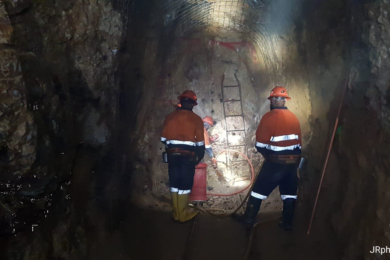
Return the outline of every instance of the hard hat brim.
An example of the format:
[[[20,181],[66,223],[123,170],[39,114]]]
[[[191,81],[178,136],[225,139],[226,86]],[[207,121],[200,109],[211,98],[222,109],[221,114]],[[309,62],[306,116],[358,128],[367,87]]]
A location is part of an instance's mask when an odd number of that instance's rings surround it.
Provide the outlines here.
[[[180,95],[179,97],[178,95],[178,99],[179,101],[183,98],[188,98],[194,101],[195,102],[195,106],[198,105],[197,101],[194,100],[188,97]]]
[[[271,96],[266,99],[270,100],[274,97],[277,97],[275,96]],[[290,97],[284,97],[288,100],[290,100],[292,98]]]

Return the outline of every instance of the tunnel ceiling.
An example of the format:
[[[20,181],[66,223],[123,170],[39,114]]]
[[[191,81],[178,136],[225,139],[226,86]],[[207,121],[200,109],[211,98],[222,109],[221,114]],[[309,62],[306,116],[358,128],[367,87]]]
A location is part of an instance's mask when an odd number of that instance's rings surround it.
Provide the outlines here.
[[[205,30],[209,28],[215,28],[227,30],[233,30],[241,33],[242,37],[253,42],[258,49],[258,53],[262,55],[266,66],[273,80],[277,78],[277,65],[278,61],[277,54],[278,50],[275,49],[279,36],[291,28],[294,19],[300,12],[299,7],[303,0],[280,1],[262,0],[211,0],[207,1],[201,0],[173,0],[162,4],[163,15],[163,22],[165,27],[174,26],[176,36],[185,36],[196,30]]]

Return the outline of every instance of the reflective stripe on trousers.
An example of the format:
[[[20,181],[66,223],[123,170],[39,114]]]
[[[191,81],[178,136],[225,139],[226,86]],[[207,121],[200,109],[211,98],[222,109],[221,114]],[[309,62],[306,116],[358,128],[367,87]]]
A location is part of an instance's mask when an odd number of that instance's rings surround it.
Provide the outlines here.
[[[204,141],[198,142],[187,141],[171,140],[165,141],[167,140],[166,138],[162,137],[161,136],[161,141],[163,142],[167,141],[166,142],[167,145],[172,144],[176,145],[180,145],[197,146],[202,146],[204,145]]]
[[[275,146],[258,142],[256,143],[256,147],[263,148],[265,148],[269,150],[278,151],[293,150],[297,148],[301,149],[301,146],[299,144],[285,147],[277,146]]]

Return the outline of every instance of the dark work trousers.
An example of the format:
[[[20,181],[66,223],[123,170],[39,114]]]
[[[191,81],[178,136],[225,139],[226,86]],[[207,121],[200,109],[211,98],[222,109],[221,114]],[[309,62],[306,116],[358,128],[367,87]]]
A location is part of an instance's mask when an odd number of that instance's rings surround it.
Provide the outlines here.
[[[259,175],[252,191],[251,196],[260,199],[266,199],[273,190],[278,186],[279,186],[280,193],[282,200],[289,199],[287,198],[297,199],[297,184],[298,186],[297,170],[298,164],[278,164],[266,161],[260,171]]]
[[[168,167],[169,177],[171,192],[177,192],[180,194],[189,194],[191,191],[193,185],[195,170],[196,163],[190,156],[182,155],[168,155]]]

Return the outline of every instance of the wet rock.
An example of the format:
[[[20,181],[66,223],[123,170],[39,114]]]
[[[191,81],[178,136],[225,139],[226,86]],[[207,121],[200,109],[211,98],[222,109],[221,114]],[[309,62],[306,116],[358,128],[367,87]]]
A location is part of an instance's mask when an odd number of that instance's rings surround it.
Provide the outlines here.
[[[44,236],[39,233],[41,232],[37,232],[38,226],[39,225],[35,224],[37,226],[33,229],[34,235],[34,239],[31,244],[27,245],[23,251],[24,251],[22,255],[19,255],[20,253],[17,253],[21,259],[47,259],[47,254],[48,250],[51,246],[47,243],[45,242],[47,238],[43,238],[47,236]]]
[[[14,15],[22,12],[30,7],[32,3],[32,0],[14,0],[10,1],[5,1],[7,9],[8,14],[10,15]]]
[[[25,144],[24,146],[23,144],[22,151],[22,155],[24,156],[29,155],[35,152],[35,147],[30,144]]]
[[[62,220],[61,220],[53,231],[53,257],[65,259],[70,259],[69,253],[71,248],[69,247],[71,247],[69,239],[65,238],[69,236],[70,229],[70,225],[71,223],[69,219],[64,219]]]
[[[24,206],[23,204],[14,194],[10,193],[1,193],[0,196],[0,207],[7,212],[11,214],[14,214],[18,212]]]
[[[101,115],[96,112],[93,112],[88,114],[84,124],[84,131],[83,138],[85,142],[85,143],[89,144],[93,146],[99,146],[107,142],[108,137],[109,139],[110,133],[104,121],[100,123],[99,123]]]
[[[45,1],[13,0],[6,1],[8,13],[12,15],[13,27],[5,12],[4,1],[0,1],[0,44],[4,45],[0,50],[0,141],[0,147],[7,147],[4,159],[1,152],[1,166],[6,165],[8,171],[1,176],[24,184],[15,197],[15,206],[20,197],[39,197],[48,192],[61,190],[54,176],[31,180],[28,176],[44,176],[50,170],[58,171],[58,175],[70,175],[68,169],[75,159],[65,148],[71,147],[82,138],[86,144],[94,146],[105,146],[110,135],[108,127],[112,124],[116,101],[116,83],[113,76],[117,69],[114,57],[120,46],[123,29],[121,15],[112,8],[109,1]],[[70,248],[68,237],[70,217],[65,222],[59,221],[58,227],[53,230],[53,243],[47,241],[44,245],[37,226],[20,259],[42,259],[57,258],[72,259],[66,252],[74,252],[75,248]],[[26,222],[40,217],[38,213],[44,208],[50,198],[44,197],[28,203],[28,207],[24,209]],[[85,259],[85,228],[81,226],[72,230],[81,258]],[[7,48],[13,38],[18,47]],[[80,121],[73,120],[73,115],[82,116]],[[62,210],[67,205],[55,205]],[[26,50],[23,54],[18,53],[19,49]],[[47,256],[49,247],[53,255]],[[23,69],[18,57],[23,59]],[[39,130],[40,142],[36,142]],[[18,203],[22,209],[26,204]],[[40,161],[34,164],[39,155]],[[23,78],[21,69],[27,77]],[[46,233],[45,239],[51,239]],[[45,164],[46,169],[39,164]]]
[[[36,208],[36,209],[40,209],[41,210],[47,208],[47,204],[50,200],[48,196],[42,198],[40,198],[35,201],[34,204]],[[34,195],[29,195],[32,196],[36,196]],[[40,192],[39,194],[41,194]]]
[[[1,23],[0,30],[0,44],[10,44],[11,42],[11,37],[13,32],[13,28],[11,24],[11,21],[9,20],[7,12],[6,13],[4,2],[0,2],[0,25]]]

